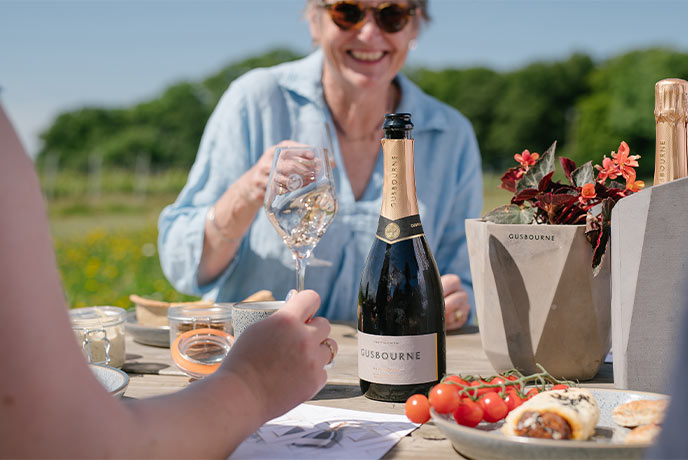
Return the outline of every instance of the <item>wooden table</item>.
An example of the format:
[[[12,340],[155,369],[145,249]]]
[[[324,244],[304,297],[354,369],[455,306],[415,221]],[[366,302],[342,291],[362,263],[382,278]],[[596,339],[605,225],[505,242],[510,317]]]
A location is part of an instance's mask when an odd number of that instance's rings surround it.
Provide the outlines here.
[[[328,370],[328,384],[309,404],[319,405],[365,411],[398,414],[404,414],[404,403],[385,403],[366,399],[360,392],[357,370],[357,348],[356,329],[348,325],[333,324],[331,336],[338,342],[339,350],[334,367]],[[136,343],[127,335],[126,345],[127,358],[123,369],[130,375],[130,383],[124,397],[141,398],[170,393],[180,390],[189,384],[190,379],[179,371],[172,362],[168,348],[159,348]],[[453,374],[491,375],[495,373],[482,348],[477,327],[466,327],[459,332],[447,335],[447,372]],[[460,458],[449,441],[432,423],[428,423],[413,432],[396,445],[384,458],[388,459],[449,458]],[[594,381],[590,382],[596,386],[612,387],[612,364],[604,364]]]

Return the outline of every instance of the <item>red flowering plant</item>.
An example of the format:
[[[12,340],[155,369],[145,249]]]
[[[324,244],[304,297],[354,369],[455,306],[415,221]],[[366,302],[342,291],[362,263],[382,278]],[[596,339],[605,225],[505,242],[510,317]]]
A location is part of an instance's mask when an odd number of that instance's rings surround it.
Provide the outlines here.
[[[603,260],[610,234],[611,212],[617,201],[643,188],[644,182],[636,179],[635,168],[641,155],[630,155],[629,145],[622,140],[617,152],[612,151],[610,157],[604,156],[602,164],[593,166],[591,160],[578,168],[573,160],[561,157],[559,161],[568,183],[551,180],[555,170],[556,141],[541,155],[526,150],[513,156],[519,165],[508,170],[501,178],[501,188],[513,193],[511,203],[497,208],[485,215],[484,219],[493,223],[571,225],[586,224],[586,236],[593,248],[593,273],[597,276]],[[625,179],[625,185],[616,179]]]

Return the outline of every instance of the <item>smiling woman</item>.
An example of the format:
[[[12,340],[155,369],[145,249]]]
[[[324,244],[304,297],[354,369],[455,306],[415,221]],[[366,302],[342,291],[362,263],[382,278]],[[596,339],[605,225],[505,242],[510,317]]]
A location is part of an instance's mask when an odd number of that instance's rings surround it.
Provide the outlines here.
[[[393,81],[405,62],[409,47],[417,37],[419,29],[418,17],[423,17],[423,10],[413,3],[386,3],[379,5],[375,3],[344,1],[329,3],[318,1],[311,5],[309,17],[310,30],[314,41],[320,45],[325,56],[322,75],[322,83],[326,99],[345,150],[353,145],[364,148],[351,150],[363,150],[362,158],[345,157],[345,167],[357,163],[360,174],[350,178],[356,196],[360,197],[370,175],[379,146],[378,142],[381,137],[382,114],[394,111],[401,97],[400,89]]]
[[[480,215],[482,204],[482,183],[477,142],[469,121],[455,110],[426,95],[400,72],[426,18],[428,2],[407,0],[388,1],[370,0],[353,1],[307,0],[305,15],[316,50],[304,59],[270,68],[254,70],[234,81],[220,101],[208,123],[186,186],[174,204],[164,210],[159,221],[159,252],[164,273],[178,290],[224,302],[244,297],[259,289],[269,289],[281,299],[293,285],[292,257],[264,214],[260,214],[275,147],[309,143],[316,133],[300,128],[318,120],[332,135],[334,172],[339,205],[337,215],[314,252],[315,257],[331,263],[310,270],[305,287],[316,290],[323,298],[321,313],[330,319],[356,321],[357,294],[365,260],[374,239],[379,217],[384,173],[380,142],[385,112],[413,113],[418,201],[424,229],[442,277],[448,329],[460,328],[471,314],[472,290],[463,223],[466,218]],[[212,223],[207,217],[212,208]]]

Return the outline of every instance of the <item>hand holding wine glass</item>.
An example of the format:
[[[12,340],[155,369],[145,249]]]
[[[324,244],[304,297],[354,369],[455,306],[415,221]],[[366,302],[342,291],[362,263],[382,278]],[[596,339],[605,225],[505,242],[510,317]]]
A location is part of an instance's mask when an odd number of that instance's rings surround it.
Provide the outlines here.
[[[293,126],[291,139],[299,143],[304,144],[323,149],[328,155],[331,169],[335,169],[336,165],[334,155],[334,150],[332,132],[327,122],[322,118],[315,117],[313,118],[304,118],[296,121]],[[317,255],[311,255],[307,260],[308,267],[331,267],[333,262],[318,258]]]
[[[291,250],[296,263],[297,273],[297,290],[303,291],[306,262],[336,213],[337,203],[333,178],[328,154],[324,149],[308,146],[276,147],[274,154],[273,165],[268,182],[264,204],[267,216],[285,243]]]
[[[255,203],[258,207],[263,206],[270,173],[272,168],[275,148],[298,146],[302,144],[290,140],[284,140],[279,143],[268,148],[264,152],[255,164],[249,170],[239,183],[240,185],[239,192],[242,197],[250,203]]]

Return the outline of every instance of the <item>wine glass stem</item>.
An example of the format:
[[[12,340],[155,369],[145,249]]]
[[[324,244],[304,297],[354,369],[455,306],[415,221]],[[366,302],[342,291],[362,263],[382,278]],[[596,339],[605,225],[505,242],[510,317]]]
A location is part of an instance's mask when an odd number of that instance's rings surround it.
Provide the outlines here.
[[[296,256],[294,258],[296,262],[296,287],[297,291],[304,291],[304,284],[306,265],[306,258],[303,258]]]

